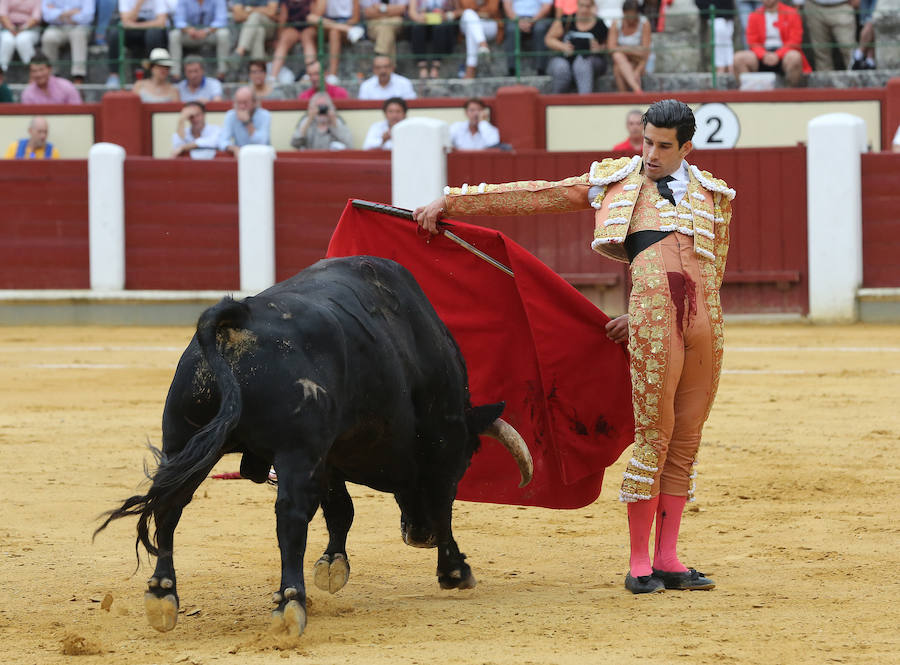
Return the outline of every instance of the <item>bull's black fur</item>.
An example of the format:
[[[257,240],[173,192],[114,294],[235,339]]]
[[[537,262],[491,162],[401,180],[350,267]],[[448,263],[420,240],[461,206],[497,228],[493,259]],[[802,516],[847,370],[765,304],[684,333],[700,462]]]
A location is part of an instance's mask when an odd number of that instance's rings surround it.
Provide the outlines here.
[[[148,493],[131,497],[109,515],[97,532],[119,517],[138,516],[137,542],[158,558],[154,580],[171,580],[170,589],[151,588],[149,593],[176,595],[172,546],[174,530],[194,492],[223,454],[242,453],[241,473],[257,482],[265,482],[271,464],[278,475],[276,507],[278,541],[282,555],[281,592],[297,588],[299,602],[305,602],[302,566],[308,523],[321,504],[330,538],[323,558],[346,557],[346,537],[354,516],[346,480],[394,494],[401,510],[401,529],[408,544],[438,547],[438,579],[444,588],[473,585],[474,579],[451,534],[451,514],[457,486],[478,446],[478,436],[500,415],[503,404],[471,407],[465,364],[457,345],[408,271],[394,262],[367,256],[322,260],[293,277],[241,302],[227,298],[202,313],[195,336],[180,359],[164,408],[162,448]],[[149,526],[152,519],[156,529],[151,539]]]

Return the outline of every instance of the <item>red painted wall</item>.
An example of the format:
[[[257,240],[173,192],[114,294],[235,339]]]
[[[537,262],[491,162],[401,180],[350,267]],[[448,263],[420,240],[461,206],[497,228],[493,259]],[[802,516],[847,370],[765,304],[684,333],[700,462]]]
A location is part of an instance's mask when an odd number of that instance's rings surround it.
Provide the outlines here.
[[[83,289],[89,287],[88,211],[87,161],[71,160],[38,161],[0,161],[0,188],[4,194],[0,226],[0,289]]]
[[[863,275],[863,286],[868,287],[900,287],[900,153],[873,153],[862,155],[862,171]]]
[[[206,161],[182,160],[156,160],[144,157],[128,157],[124,168],[125,200],[126,289],[239,289],[239,280],[237,161],[232,159]]]

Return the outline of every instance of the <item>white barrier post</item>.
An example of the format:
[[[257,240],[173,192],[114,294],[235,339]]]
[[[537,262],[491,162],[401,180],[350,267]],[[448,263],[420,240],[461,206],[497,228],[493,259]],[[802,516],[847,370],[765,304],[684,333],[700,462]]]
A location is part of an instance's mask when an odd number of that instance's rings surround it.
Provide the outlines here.
[[[808,212],[809,319],[816,321],[855,321],[857,317],[856,295],[862,279],[861,153],[866,151],[866,125],[861,118],[845,113],[835,113],[819,116],[808,123],[807,174]]]
[[[395,125],[391,130],[392,140],[392,202],[394,206],[411,209],[424,205],[441,196],[447,181],[447,148],[449,144],[449,128],[446,122],[431,118],[410,118]]]
[[[239,219],[240,287],[242,291],[258,291],[267,288],[275,283],[274,179],[275,150],[270,146],[248,145],[240,149],[238,155]]]
[[[125,152],[122,147],[111,143],[97,143],[90,148],[88,157],[89,221],[89,277],[91,290],[122,290],[125,286],[124,171]]]

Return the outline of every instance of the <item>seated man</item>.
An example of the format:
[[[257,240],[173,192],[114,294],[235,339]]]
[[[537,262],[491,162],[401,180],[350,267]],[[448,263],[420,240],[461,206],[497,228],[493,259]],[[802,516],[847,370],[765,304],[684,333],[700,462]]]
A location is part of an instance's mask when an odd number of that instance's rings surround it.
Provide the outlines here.
[[[321,80],[321,65],[316,59],[306,66],[306,74],[309,78],[310,87],[298,94],[298,99],[303,100],[309,100],[313,95],[319,91]],[[328,82],[326,77],[325,89],[331,100],[342,99],[347,99],[349,95],[348,91],[343,87]]]
[[[397,97],[404,99],[415,99],[416,95],[411,81],[407,78],[394,72],[394,62],[392,58],[386,55],[377,53],[373,59],[373,76],[363,82],[359,89],[359,99],[366,100],[384,100]]]
[[[553,7],[553,2],[549,0],[503,0],[503,5],[507,18],[504,42],[507,61],[507,74],[513,77],[516,73],[515,53],[516,43],[516,33],[518,29],[521,52],[529,51],[541,53],[533,58],[538,75],[544,75],[547,65],[547,57],[543,52],[545,48],[545,37],[552,23]]]
[[[384,119],[373,124],[369,129],[362,146],[362,150],[381,149],[388,150],[392,149],[391,129],[399,122],[406,118],[407,106],[404,99],[397,97],[386,99],[383,105]]]
[[[364,18],[366,29],[370,38],[374,43],[374,52],[384,54],[394,57],[396,53],[396,41],[400,34],[406,17],[409,0],[359,0],[359,6]]]
[[[265,41],[274,38],[277,25],[278,5],[277,0],[241,0],[232,4],[232,19],[240,28],[237,45],[234,54],[242,58],[248,55],[254,60],[264,60],[266,56],[265,49]]]
[[[173,157],[178,157],[188,153],[192,159],[210,159],[214,157],[219,144],[221,128],[215,125],[206,124],[205,113],[205,106],[200,101],[190,101],[183,107],[174,133],[172,137]]]
[[[291,145],[298,150],[342,150],[352,147],[352,136],[350,130],[338,115],[332,100],[326,92],[318,92],[310,98],[307,113],[300,119],[291,139]]]
[[[234,97],[234,107],[225,114],[223,131],[220,136],[219,149],[223,151],[228,151],[236,155],[241,147],[252,144],[257,145],[270,145],[270,133],[271,117],[269,112],[259,106],[258,99],[251,88],[244,86],[236,91]]]
[[[642,154],[643,146],[643,127],[642,118],[643,112],[638,109],[633,109],[626,114],[626,129],[628,133],[628,137],[620,143],[613,146],[612,150],[624,152],[628,152],[635,155]]]
[[[28,138],[19,139],[8,146],[4,159],[59,159],[59,153],[55,146],[47,141],[49,129],[47,120],[41,116],[34,116],[28,125]]]
[[[154,48],[167,48],[166,30],[168,18],[168,8],[166,0],[118,0],[120,24],[110,23],[106,35],[111,72],[106,84],[108,88],[118,88],[121,84],[117,73],[120,57],[126,56],[119,51],[119,37],[120,25],[123,32],[123,41],[125,48],[133,50],[136,58],[146,58]]]
[[[41,39],[42,49],[52,62],[58,61],[60,46],[68,41],[70,45],[71,55],[71,77],[77,83],[83,83],[87,70],[86,64],[87,60],[88,40],[91,33],[91,26],[94,16],[95,0],[43,0],[42,7],[43,19],[48,25]]]
[[[783,74],[788,85],[797,87],[802,81],[803,75],[810,73],[812,69],[801,49],[803,38],[802,22],[797,10],[776,0],[763,0],[763,6],[750,14],[746,31],[746,38],[749,50],[737,52],[734,57],[734,72],[740,87],[740,76],[746,72],[769,71]]]
[[[205,103],[212,101],[221,101],[223,97],[222,83],[217,79],[205,76],[205,69],[202,57],[195,55],[191,55],[184,59],[184,77],[177,85],[181,101],[184,102],[197,101]]]
[[[63,78],[52,75],[52,70],[49,59],[42,52],[37,52],[29,63],[29,73],[31,81],[22,92],[21,104],[82,104],[82,99],[80,93],[71,82]]]
[[[208,44],[216,46],[217,77],[223,79],[227,70],[227,60],[230,50],[230,33],[228,29],[228,13],[226,0],[187,0],[177,0],[173,17],[174,29],[169,32],[169,45],[174,63],[172,74],[178,79],[181,75],[183,47],[198,48]]]
[[[467,120],[457,122],[451,125],[449,132],[452,146],[456,150],[481,150],[497,146],[500,142],[499,130],[487,120],[488,110],[484,102],[479,98],[470,98],[463,104]]]

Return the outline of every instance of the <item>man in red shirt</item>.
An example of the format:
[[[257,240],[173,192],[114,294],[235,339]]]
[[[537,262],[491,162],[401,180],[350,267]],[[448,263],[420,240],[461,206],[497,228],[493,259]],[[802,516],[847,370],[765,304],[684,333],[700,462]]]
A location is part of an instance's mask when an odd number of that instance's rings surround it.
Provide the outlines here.
[[[746,39],[749,49],[735,54],[734,63],[734,71],[739,84],[741,74],[748,72],[766,71],[783,74],[788,85],[796,86],[801,83],[803,75],[810,73],[812,69],[801,49],[803,38],[803,29],[801,19],[797,10],[776,0],[763,0],[763,6],[751,13],[746,28]]]
[[[626,128],[628,132],[628,137],[620,143],[613,146],[612,150],[617,151],[626,152],[632,154],[641,154],[643,145],[643,135],[642,112],[634,108],[626,114]]]
[[[298,99],[307,101],[316,93],[320,91],[321,64],[317,61],[311,61],[306,67],[306,73],[309,78],[310,87],[299,94]],[[349,95],[347,90],[340,86],[330,84],[326,82],[325,89],[329,96],[332,100],[343,99],[347,99]]]

